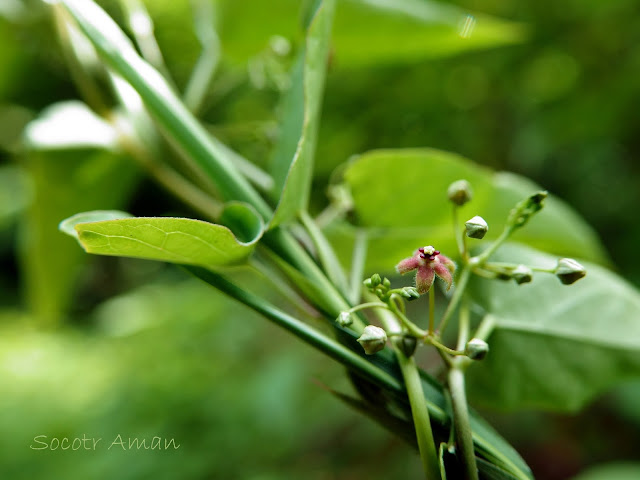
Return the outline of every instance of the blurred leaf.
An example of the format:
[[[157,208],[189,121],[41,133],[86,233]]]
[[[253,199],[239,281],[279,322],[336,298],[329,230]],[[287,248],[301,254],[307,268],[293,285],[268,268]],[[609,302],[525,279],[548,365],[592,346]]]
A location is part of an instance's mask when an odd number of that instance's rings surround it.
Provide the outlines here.
[[[273,227],[295,218],[298,213],[308,207],[314,156],[316,145],[328,58],[331,27],[336,0],[323,0],[314,12],[308,31],[303,56],[295,65],[292,80],[292,86],[286,104],[286,112],[282,128],[280,144],[276,148],[273,167],[277,191],[281,190],[278,206],[269,226]]]
[[[596,265],[584,262],[588,276],[573,285],[564,287],[553,275],[537,273],[532,283],[520,286],[510,283],[474,278],[470,286],[470,292],[474,300],[485,309],[495,322],[495,329],[488,340],[492,350],[484,361],[475,363],[471,368],[468,383],[471,398],[501,409],[540,408],[558,411],[577,411],[592,399],[626,378],[640,375],[640,295],[636,290],[615,274]],[[555,267],[557,258],[525,247],[509,244],[502,247],[495,256],[495,260],[512,261],[548,268]]]
[[[185,218],[143,217],[96,221],[89,223],[80,222],[75,224],[78,241],[88,253],[149,259],[185,264],[213,267],[227,266],[241,263],[247,259],[263,232],[263,223],[258,214],[245,205],[239,204],[230,204],[221,215],[221,221],[232,225],[236,235],[226,226]],[[67,231],[71,225],[70,218],[60,225]],[[110,212],[105,212],[105,217],[111,217]],[[98,212],[89,212],[94,216],[98,216]],[[83,220],[76,215],[76,220]]]
[[[421,61],[430,58],[445,57],[468,51],[520,43],[524,40],[526,32],[522,25],[486,15],[474,15],[459,7],[426,0],[342,0],[339,5],[336,17],[334,41],[336,53],[336,62],[339,68],[359,68],[382,64],[392,64]]]
[[[526,36],[525,28],[521,24],[481,14],[475,14],[459,7],[428,0],[339,0],[337,6],[333,38],[332,43],[338,68],[359,68],[385,64],[394,64],[420,61],[425,59],[454,55],[468,51],[520,43]],[[298,12],[300,2],[293,0],[276,0],[266,3],[259,0],[248,0],[240,3],[228,1],[221,2],[224,20],[220,25],[222,45],[226,56],[239,64],[263,50],[270,37],[277,35],[295,39],[298,31]],[[279,11],[279,15],[273,16],[272,11]]]
[[[447,197],[447,188],[453,181],[463,178],[470,182],[473,190],[473,200],[460,208],[458,220],[461,223],[476,215],[480,215],[490,224],[486,239],[496,238],[501,232],[509,212],[523,198],[542,189],[538,185],[517,175],[501,172],[493,172],[452,153],[431,149],[409,149],[405,150],[381,150],[369,152],[358,157],[345,169],[344,180],[351,189],[358,224],[370,231],[370,255],[368,259],[368,270],[390,271],[397,262],[411,253],[418,245],[431,244],[444,252],[457,252],[451,224],[451,205]],[[545,202],[545,209],[511,238],[515,240],[559,255],[579,257],[602,263],[607,261],[604,251],[595,233],[574,211],[558,198],[550,195]],[[354,232],[348,227],[336,227],[331,232],[331,236],[339,243],[347,242]],[[349,248],[337,248],[344,254]]]
[[[571,480],[637,480],[640,476],[640,463],[624,463],[611,463],[592,467],[585,472],[575,477]]]
[[[31,196],[31,190],[29,180],[23,169],[10,165],[0,165],[0,230],[13,220],[19,214],[26,208],[29,203]]]
[[[506,471],[487,461],[480,458],[476,458],[478,469],[481,475],[481,480],[516,480],[519,478]]]
[[[68,11],[97,50],[102,60],[133,87],[143,100],[149,112],[172,143],[183,153],[196,163],[199,168],[215,183],[225,200],[238,200],[245,201],[251,205],[265,218],[270,217],[270,208],[233,165],[233,160],[216,143],[212,142],[209,134],[188,110],[159,72],[139,56],[131,43],[118,26],[100,7],[90,0],[61,0],[60,4]]]
[[[116,130],[108,123],[98,116],[83,103],[79,101],[73,100],[56,103],[50,106],[43,111],[38,118],[30,122],[27,126],[24,133],[24,141],[28,149],[39,150],[71,149],[78,148],[103,148],[109,150],[117,150],[118,138]]]
[[[77,273],[86,259],[75,242],[58,232],[58,223],[81,210],[123,207],[137,180],[137,170],[132,160],[107,151],[76,149],[27,152],[25,165],[33,186],[33,199],[23,219],[22,237],[19,245],[24,274],[25,297],[39,320],[46,323],[56,323],[64,316],[70,300]]]

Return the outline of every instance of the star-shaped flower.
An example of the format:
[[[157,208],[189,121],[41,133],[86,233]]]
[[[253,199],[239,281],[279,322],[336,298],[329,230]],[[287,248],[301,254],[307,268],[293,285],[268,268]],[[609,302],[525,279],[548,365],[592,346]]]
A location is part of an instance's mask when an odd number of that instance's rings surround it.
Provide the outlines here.
[[[443,255],[432,246],[426,246],[420,248],[414,252],[413,256],[405,259],[398,263],[396,269],[399,273],[404,274],[417,269],[415,281],[417,289],[419,293],[423,294],[428,292],[434,282],[436,275],[447,284],[447,290],[451,287],[453,279],[452,274],[455,269],[455,264],[447,256]]]

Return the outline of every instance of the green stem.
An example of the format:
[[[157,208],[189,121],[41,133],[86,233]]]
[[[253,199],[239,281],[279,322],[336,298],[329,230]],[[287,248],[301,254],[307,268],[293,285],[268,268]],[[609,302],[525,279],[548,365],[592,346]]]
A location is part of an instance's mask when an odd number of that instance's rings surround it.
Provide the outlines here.
[[[349,282],[349,287],[348,298],[351,304],[355,304],[360,300],[362,288],[362,280],[364,273],[368,243],[367,233],[363,230],[359,230],[356,234],[353,249],[351,267]]]
[[[432,337],[427,337],[424,342],[436,347],[440,351],[448,354],[454,356],[461,356],[466,354],[463,350],[455,350],[448,347],[443,344],[434,338]]]
[[[134,139],[126,133],[114,122],[112,122],[119,134],[118,141],[121,147],[139,163],[154,179],[171,193],[208,219],[216,221],[222,211],[222,205],[212,197],[201,190],[168,166],[153,159],[147,150]]]
[[[457,346],[457,350],[462,351],[465,349],[467,343],[469,338],[470,320],[470,312],[469,308],[468,301],[463,301],[460,309],[459,320],[459,325]]]
[[[412,321],[408,319],[404,313],[400,310],[394,301],[390,301],[388,305],[389,305],[389,310],[393,312],[402,322],[403,326],[408,330],[410,334],[418,338],[425,338],[428,332],[425,331],[416,326]]]
[[[378,302],[366,302],[368,303],[363,303],[349,309],[347,312],[352,313],[365,309],[370,308],[382,308],[389,309],[389,307],[386,303]]]
[[[410,404],[419,451],[425,474],[426,480],[441,480],[439,464],[428,410],[419,371],[413,357],[406,357],[394,343],[394,349],[403,378]],[[384,310],[378,310],[379,318],[385,330],[392,334],[401,332],[402,328],[398,321],[398,317],[394,316],[392,312]]]
[[[143,3],[139,0],[121,0],[120,3],[126,17],[128,24],[143,57],[161,73],[172,87],[175,88],[175,84],[166,66],[160,49],[153,32],[154,28],[153,21]]]
[[[504,230],[498,238],[484,251],[478,256],[474,257],[473,262],[474,266],[483,266],[484,264],[489,258],[508,238],[512,234],[515,229],[513,226],[505,226]]]
[[[265,300],[237,286],[229,281],[223,276],[206,269],[199,267],[183,265],[185,269],[229,296],[242,303],[261,314],[281,327],[293,333],[307,343],[371,381],[375,384],[399,393],[403,391],[402,385],[395,378],[356,353],[301,321],[276,308]]]
[[[200,0],[191,4],[194,12],[194,29],[202,47],[202,52],[194,67],[184,92],[183,96],[185,104],[192,113],[197,114],[203,103],[221,57],[221,49],[219,37],[214,27],[216,20],[215,5],[211,2]]]
[[[434,331],[435,317],[435,290],[432,285],[429,291],[429,312],[428,327],[428,331],[429,335],[432,335]]]
[[[436,335],[442,335],[451,317],[458,305],[462,297],[471,274],[471,268],[465,265],[456,286],[454,294],[445,311],[436,331]]]
[[[496,324],[495,318],[491,314],[487,314],[482,320],[479,325],[474,336],[478,338],[486,341],[493,331]]]
[[[396,349],[396,354],[398,361],[405,383],[406,390],[409,398],[414,425],[416,431],[417,441],[425,475],[428,480],[437,480],[441,479],[438,457],[436,452],[433,434],[430,421],[429,414],[425,400],[418,368],[417,368],[414,357],[407,358],[399,349]]]
[[[469,256],[466,243],[466,238],[464,234],[461,230],[459,225],[458,208],[456,205],[453,205],[453,210],[452,210],[454,234],[456,241],[459,253],[464,263],[468,263]]]
[[[323,268],[329,278],[339,291],[346,292],[348,287],[346,277],[333,249],[325,236],[315,222],[307,212],[303,210],[299,215],[299,219],[309,235],[314,245]]]
[[[472,434],[469,417],[465,388],[464,370],[458,364],[457,359],[453,359],[452,366],[448,372],[448,386],[451,396],[453,415],[453,419],[458,453],[458,457],[461,461],[463,466],[465,480],[478,480],[478,473],[474,450]]]

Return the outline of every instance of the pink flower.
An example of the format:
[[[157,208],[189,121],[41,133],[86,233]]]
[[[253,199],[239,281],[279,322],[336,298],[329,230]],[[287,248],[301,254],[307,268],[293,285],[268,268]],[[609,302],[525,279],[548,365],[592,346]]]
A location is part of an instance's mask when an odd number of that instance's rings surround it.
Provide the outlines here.
[[[420,248],[414,252],[413,256],[405,259],[398,263],[396,269],[399,273],[404,274],[417,269],[415,281],[418,292],[422,294],[427,293],[433,284],[436,275],[447,284],[447,290],[451,287],[453,279],[452,274],[455,269],[455,264],[447,256],[443,255],[432,246],[426,246]]]

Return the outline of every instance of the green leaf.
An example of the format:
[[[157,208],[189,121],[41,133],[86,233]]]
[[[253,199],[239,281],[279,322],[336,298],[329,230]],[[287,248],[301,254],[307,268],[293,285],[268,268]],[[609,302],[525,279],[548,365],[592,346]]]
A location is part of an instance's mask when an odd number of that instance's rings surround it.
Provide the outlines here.
[[[83,212],[72,216],[60,222],[59,226],[59,230],[77,239],[78,239],[78,233],[75,228],[76,225],[82,223],[89,223],[108,220],[112,220],[128,218],[133,218],[133,216],[129,213],[117,210],[97,210],[95,211]]]
[[[584,262],[588,275],[573,285],[565,286],[553,275],[537,272],[532,283],[519,286],[515,284],[476,278],[470,283],[470,294],[495,322],[495,328],[488,341],[492,350],[482,362],[477,362],[469,369],[468,384],[471,399],[502,409],[539,408],[558,411],[577,411],[595,397],[626,378],[640,375],[640,295],[635,289],[613,273],[594,264]],[[508,243],[500,249],[493,259],[527,264],[552,269],[558,258],[534,250]]]
[[[637,480],[640,476],[640,463],[624,462],[620,462],[618,463],[610,463],[593,467],[573,478],[572,480]]]
[[[334,41],[338,68],[361,68],[376,65],[415,62],[426,59],[450,56],[469,51],[520,43],[526,38],[526,32],[523,25],[482,14],[471,15],[468,11],[455,6],[432,1],[418,0],[348,0],[340,2],[336,16]]]
[[[38,118],[29,123],[25,129],[24,136],[24,142],[27,148],[34,150],[46,150],[88,148],[103,148],[109,150],[117,150],[118,144],[118,135],[114,127],[98,116],[83,103],[79,101],[74,100],[56,103],[45,109]]]
[[[291,91],[286,103],[286,116],[283,123],[281,143],[275,152],[273,169],[279,200],[278,206],[269,226],[273,227],[291,220],[308,207],[314,156],[320,119],[320,113],[328,59],[332,20],[335,7],[335,0],[324,0],[316,9],[308,29],[304,51],[294,68]]]
[[[363,68],[383,64],[393,64],[415,62],[430,58],[439,58],[471,51],[519,43],[526,38],[527,33],[524,25],[502,19],[469,11],[459,7],[428,0],[340,0],[337,5],[333,37],[336,68],[344,69]],[[221,41],[226,55],[231,61],[241,64],[251,57],[260,53],[273,35],[296,38],[298,26],[298,14],[300,2],[296,0],[274,0],[267,2],[260,0],[246,0],[241,3],[229,0],[220,3],[224,20],[220,25]],[[468,15],[475,21],[470,35],[461,35]],[[273,16],[274,10],[280,14]]]
[[[88,223],[81,222],[74,225],[78,240],[88,253],[149,259],[183,264],[198,265],[210,268],[234,265],[244,262],[252,252],[263,231],[263,223],[258,214],[247,206],[240,204],[230,204],[223,212],[220,220],[230,227],[186,218],[143,217],[96,221]],[[67,231],[71,224],[71,218],[62,223]],[[111,213],[107,212],[105,216],[109,217]],[[97,217],[97,212],[90,213]]]
[[[100,7],[90,0],[60,0],[60,4],[69,12],[83,32],[94,46],[103,61],[134,88],[142,99],[147,109],[167,137],[181,152],[192,160],[215,183],[225,200],[238,200],[247,202],[255,208],[265,220],[271,216],[271,210],[267,204],[239,172],[225,151],[212,141],[210,135],[189,111],[175,93],[161,74],[139,56],[132,44],[116,24]]]
[[[453,181],[464,178],[472,184],[473,200],[460,208],[458,220],[460,224],[476,215],[482,216],[489,224],[488,240],[495,238],[501,233],[509,212],[520,200],[541,189],[538,185],[517,175],[489,170],[452,153],[431,149],[374,150],[357,157],[344,171],[344,180],[352,192],[358,224],[369,229],[370,252],[367,270],[390,271],[397,262],[407,256],[419,246],[429,244],[450,255],[457,251],[453,234],[451,215],[452,207],[447,197],[447,188]],[[575,256],[598,262],[606,262],[602,247],[594,231],[569,207],[560,199],[551,195],[545,201],[545,208],[524,228],[514,234],[513,240],[564,256]],[[349,227],[332,228],[331,236],[338,243],[348,242],[353,233]],[[338,247],[338,251],[350,250]]]

